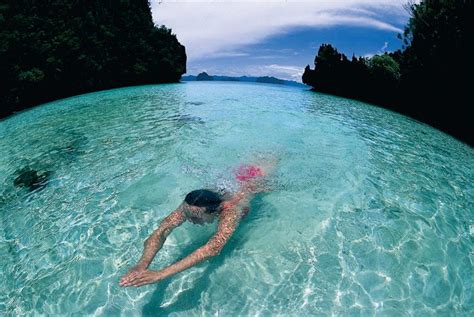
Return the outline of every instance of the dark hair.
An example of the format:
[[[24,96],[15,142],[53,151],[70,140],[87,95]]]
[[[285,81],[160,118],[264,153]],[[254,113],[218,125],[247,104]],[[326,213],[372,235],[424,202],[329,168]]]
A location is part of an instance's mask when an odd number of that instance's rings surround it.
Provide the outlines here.
[[[221,195],[213,191],[204,189],[195,190],[187,194],[185,198],[185,202],[190,205],[201,207],[206,207],[206,213],[212,213],[218,210],[219,205],[221,204],[223,200]]]

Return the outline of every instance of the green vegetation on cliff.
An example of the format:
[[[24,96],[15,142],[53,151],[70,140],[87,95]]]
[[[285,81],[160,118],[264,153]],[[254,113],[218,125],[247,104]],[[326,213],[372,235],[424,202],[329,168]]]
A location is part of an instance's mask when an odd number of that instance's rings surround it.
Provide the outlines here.
[[[186,59],[185,48],[177,40],[175,35],[167,27],[154,25],[148,0],[0,0],[0,118],[17,111],[44,102],[82,93],[117,87],[152,83],[177,82],[186,71]]]
[[[400,38],[404,44],[403,50],[370,58],[358,58],[354,57],[350,60],[330,45],[322,45],[316,57],[314,71],[307,65],[303,78],[303,82],[314,87],[316,91],[329,93],[379,104],[427,123],[452,135],[472,145],[474,144],[474,135],[470,112],[473,97],[470,93],[470,79],[472,75],[474,60],[470,55],[470,43],[473,39],[474,21],[473,16],[473,0],[426,0],[409,6],[411,16],[403,34]]]

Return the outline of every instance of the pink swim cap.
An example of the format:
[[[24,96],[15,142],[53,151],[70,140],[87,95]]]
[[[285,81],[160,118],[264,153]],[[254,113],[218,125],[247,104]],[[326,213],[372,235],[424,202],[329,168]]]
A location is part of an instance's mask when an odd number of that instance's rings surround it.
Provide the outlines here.
[[[246,181],[256,177],[260,177],[264,175],[262,171],[259,167],[252,165],[241,165],[237,170],[235,174],[236,174],[236,179],[240,181]]]

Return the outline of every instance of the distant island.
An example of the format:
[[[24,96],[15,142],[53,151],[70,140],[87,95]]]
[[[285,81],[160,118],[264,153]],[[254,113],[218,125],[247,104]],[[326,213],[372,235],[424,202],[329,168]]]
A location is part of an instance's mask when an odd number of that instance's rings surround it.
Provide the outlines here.
[[[236,77],[228,76],[210,75],[205,72],[201,72],[196,76],[192,75],[182,76],[182,81],[230,81],[247,82],[266,83],[284,85],[288,86],[305,87],[309,87],[299,82],[280,79],[274,77],[268,76],[252,77],[254,76],[244,76]]]
[[[185,47],[179,43],[176,37],[167,27],[154,25],[149,0],[131,0],[111,1],[93,0],[87,1],[61,0],[49,1],[4,1],[0,6],[0,118],[5,117],[17,111],[50,101],[89,92],[125,86],[171,82],[179,82],[181,75],[186,72],[186,56]]]
[[[470,112],[472,96],[470,80],[474,66],[473,59],[470,55],[470,44],[472,40],[473,20],[470,14],[473,10],[472,1],[424,1],[413,3],[409,8],[411,17],[403,33],[398,36],[403,42],[403,49],[370,57],[348,57],[329,44],[321,45],[314,61],[314,69],[306,66],[302,79],[303,83],[312,86],[315,91],[337,95],[373,103],[409,116],[444,131],[473,146],[474,142],[474,126]]]

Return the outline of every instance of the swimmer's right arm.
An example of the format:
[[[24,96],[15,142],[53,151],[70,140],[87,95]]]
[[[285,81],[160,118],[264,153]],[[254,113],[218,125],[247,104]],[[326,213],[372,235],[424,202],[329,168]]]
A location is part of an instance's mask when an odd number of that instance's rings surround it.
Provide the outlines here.
[[[185,217],[180,207],[169,215],[162,221],[157,229],[145,240],[144,245],[144,249],[143,254],[137,264],[132,268],[122,277],[120,281],[120,285],[121,285],[139,273],[147,269],[150,264],[158,251],[160,250],[164,243],[167,237],[173,229],[177,227],[185,221]]]
[[[144,251],[142,256],[137,265],[145,268],[146,269],[150,264],[158,251],[160,250],[166,239],[173,229],[181,225],[185,221],[185,217],[181,210],[177,209],[169,215],[162,221],[157,229],[145,240],[144,245]]]

